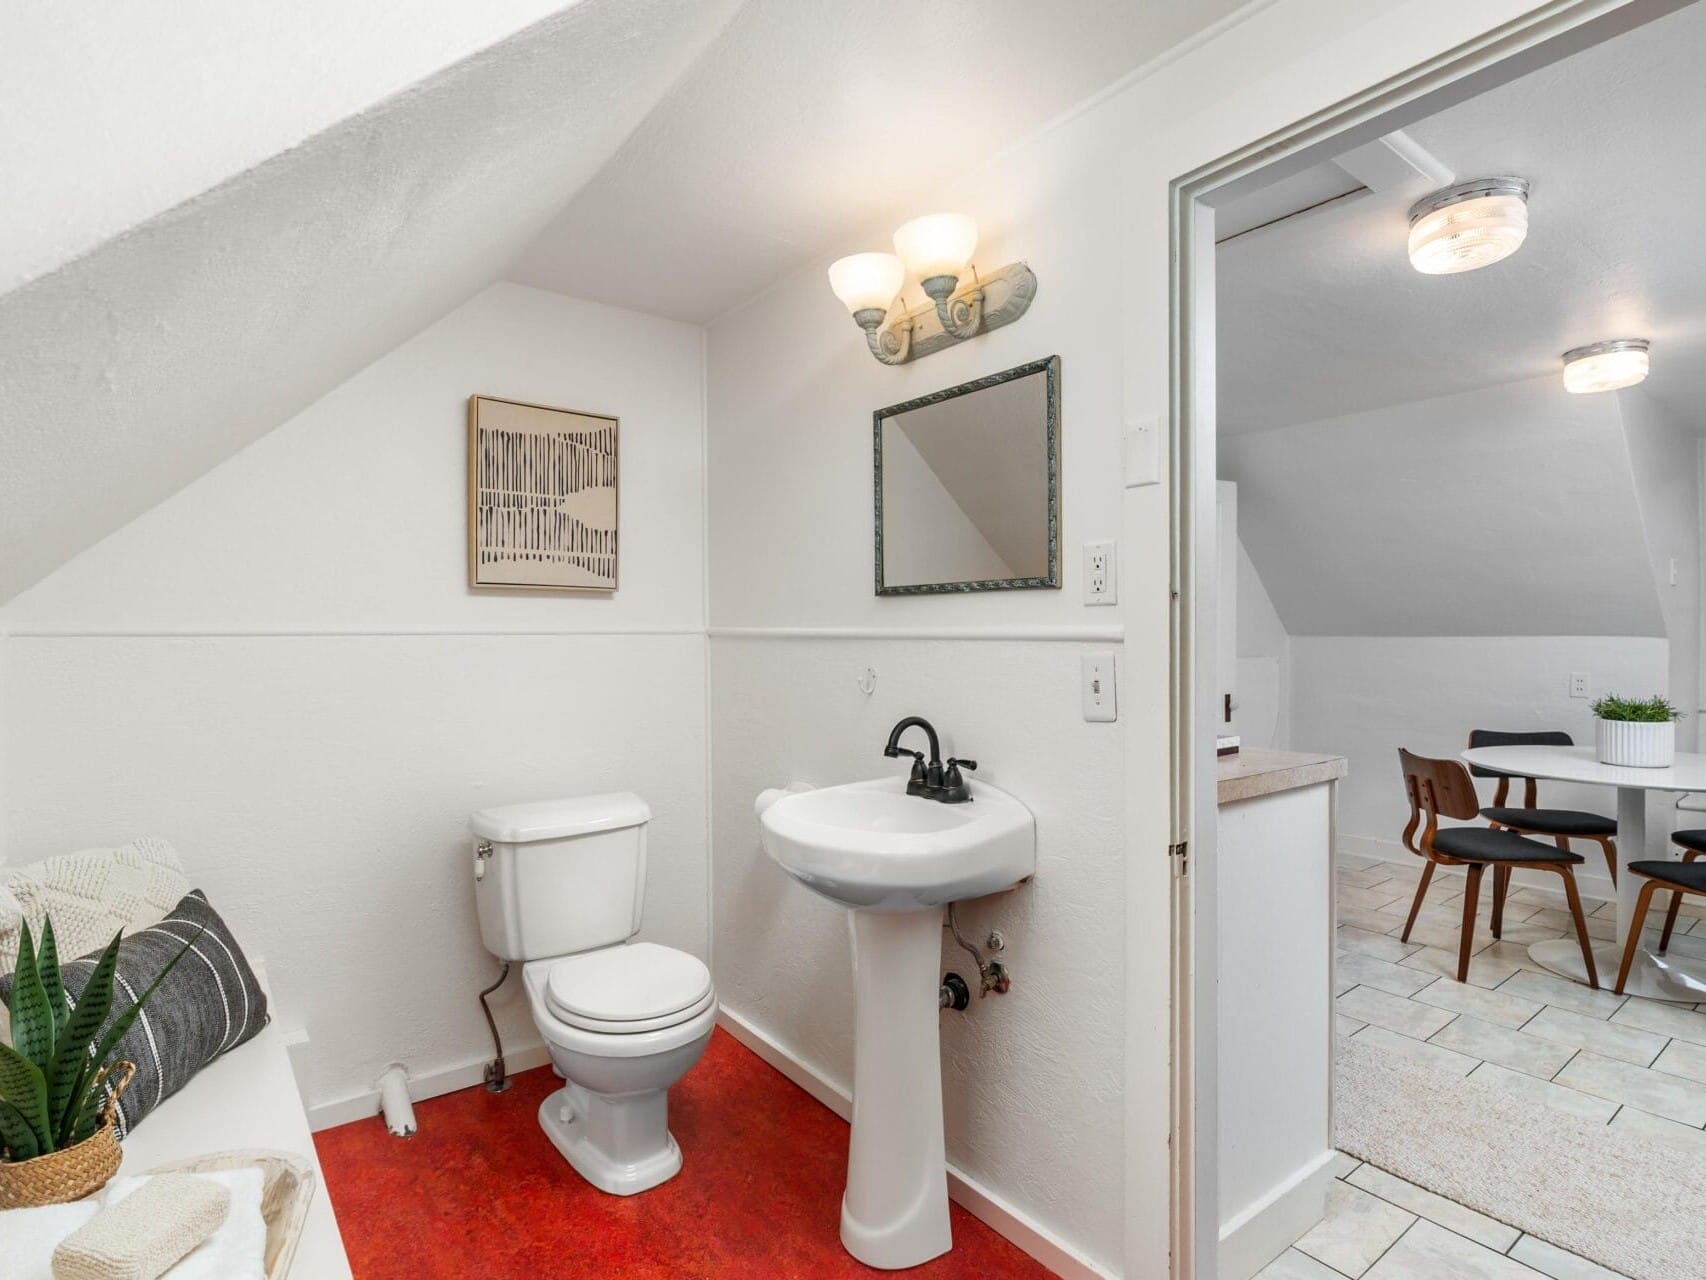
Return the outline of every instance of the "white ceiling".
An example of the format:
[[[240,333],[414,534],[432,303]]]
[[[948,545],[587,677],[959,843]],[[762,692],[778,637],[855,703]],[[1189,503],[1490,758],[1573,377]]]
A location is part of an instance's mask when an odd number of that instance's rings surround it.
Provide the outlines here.
[[[1608,338],[1640,335],[1654,341],[1649,393],[1706,429],[1706,259],[1700,233],[1706,205],[1706,4],[1692,6],[1411,126],[1404,132],[1462,179],[1510,172],[1532,181],[1530,237],[1518,254],[1493,267],[1456,276],[1425,277],[1409,266],[1405,250],[1408,206],[1430,183],[1349,198],[1223,243],[1218,262],[1219,415],[1222,434],[1242,434],[1558,373],[1564,350]]]
[[[781,276],[943,182],[965,172],[1181,40],[1239,8],[1243,0],[1075,0],[1067,6],[1016,0],[748,0],[719,38],[508,274],[517,282],[703,323],[753,296]]]

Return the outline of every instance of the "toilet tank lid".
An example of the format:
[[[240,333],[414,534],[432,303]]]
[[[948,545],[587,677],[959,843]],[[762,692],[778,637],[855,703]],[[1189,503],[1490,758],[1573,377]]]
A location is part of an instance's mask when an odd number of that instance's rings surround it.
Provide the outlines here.
[[[629,791],[494,807],[475,812],[470,819],[473,833],[484,839],[500,843],[525,843],[634,827],[648,822],[651,814],[644,800]]]

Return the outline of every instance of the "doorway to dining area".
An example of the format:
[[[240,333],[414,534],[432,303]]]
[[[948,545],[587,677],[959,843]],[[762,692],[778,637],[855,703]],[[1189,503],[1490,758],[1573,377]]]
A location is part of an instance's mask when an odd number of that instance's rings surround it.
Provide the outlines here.
[[[1706,434],[1706,257],[1697,250],[1706,178],[1692,160],[1706,143],[1706,6],[1691,4],[1214,209],[1219,696],[1223,778],[1256,774],[1259,760],[1343,761],[1329,823],[1334,1165],[1326,1215],[1276,1258],[1242,1274],[1220,1253],[1228,1280],[1398,1280],[1409,1276],[1641,1280],[1706,1275],[1706,1252],[1690,1225],[1706,1192],[1706,856],[1706,755],[1701,754],[1702,439]],[[1243,938],[1279,936],[1226,886],[1237,848],[1222,834],[1219,921],[1223,1003],[1239,979],[1224,964]],[[1319,902],[1269,894],[1261,911],[1312,913]]]

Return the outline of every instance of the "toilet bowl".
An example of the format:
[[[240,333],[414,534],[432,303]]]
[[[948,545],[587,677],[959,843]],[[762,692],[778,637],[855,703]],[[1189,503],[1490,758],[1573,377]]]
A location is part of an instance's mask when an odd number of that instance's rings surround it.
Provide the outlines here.
[[[633,940],[640,928],[646,868],[647,805],[629,792],[487,809],[473,815],[475,896],[483,942],[500,959],[520,963],[530,1010],[564,1087],[547,1097],[538,1114],[541,1127],[568,1163],[591,1184],[613,1195],[632,1195],[663,1183],[682,1168],[683,1155],[668,1129],[667,1091],[696,1063],[710,1040],[718,1008],[709,971],[699,958],[667,946]]]
[[[713,1031],[718,1007],[707,969],[693,956],[649,943],[633,943],[583,955],[535,961],[524,966],[523,978],[533,1017],[564,1086],[544,1100],[539,1113],[540,1126],[569,1164],[591,1184],[610,1194],[629,1195],[652,1188],[674,1176],[682,1166],[682,1152],[668,1129],[667,1092],[702,1056]],[[578,981],[586,991],[599,993],[598,1008],[587,1013],[591,1001],[563,997]],[[659,969],[678,971],[675,988],[655,978]],[[634,987],[646,988],[647,973],[652,974],[651,995],[636,996]],[[691,991],[693,966],[704,976],[697,991]],[[597,973],[586,973],[586,961],[598,961]]]

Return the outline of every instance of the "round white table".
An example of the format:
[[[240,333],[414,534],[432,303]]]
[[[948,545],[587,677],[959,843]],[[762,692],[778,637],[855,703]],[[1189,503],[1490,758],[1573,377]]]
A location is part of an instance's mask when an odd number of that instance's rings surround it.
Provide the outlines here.
[[[1593,949],[1600,985],[1608,990],[1614,985],[1642,881],[1628,870],[1630,862],[1646,860],[1676,860],[1681,852],[1669,843],[1669,832],[1655,832],[1655,844],[1649,848],[1646,817],[1646,792],[1706,792],[1706,754],[1678,753],[1669,768],[1637,768],[1599,764],[1593,747],[1507,746],[1466,749],[1460,757],[1470,765],[1512,775],[1617,788],[1617,848],[1619,868],[1616,921],[1618,943]],[[1706,961],[1676,954],[1658,955],[1642,947],[1637,953],[1625,992],[1667,1001],[1706,1002]],[[1585,983],[1586,967],[1574,937],[1537,943],[1530,947],[1530,958],[1547,969]],[[1670,899],[1662,892],[1655,895],[1647,924],[1656,928]]]

